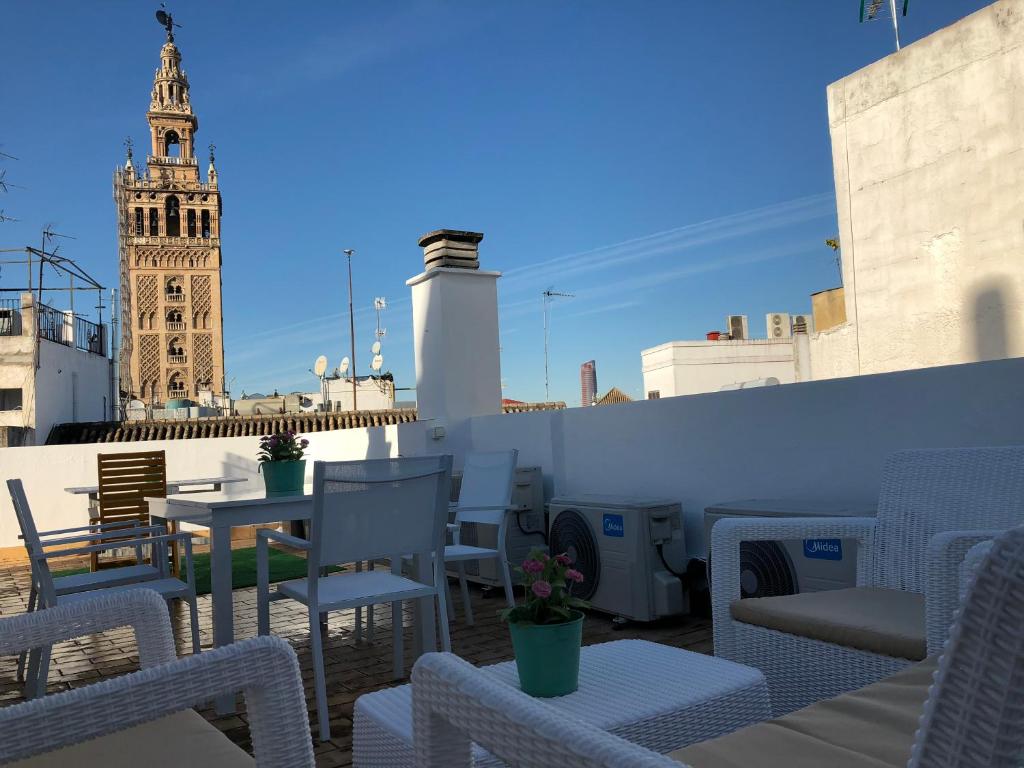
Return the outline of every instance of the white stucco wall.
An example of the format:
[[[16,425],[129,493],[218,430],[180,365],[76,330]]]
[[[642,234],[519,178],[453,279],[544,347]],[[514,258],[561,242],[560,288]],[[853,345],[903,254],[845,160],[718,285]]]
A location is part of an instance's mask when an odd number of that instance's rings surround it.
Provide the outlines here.
[[[821,336],[814,351],[829,360],[814,372],[832,369],[846,373],[868,373],[1024,355],[1024,131],[1024,0],[1002,0],[829,86],[828,103],[847,313],[855,339],[851,344],[846,332]]]
[[[747,498],[833,499],[874,502],[877,498],[880,470],[887,455],[899,449],[1024,443],[1024,359],[1009,360],[688,396],[602,407],[484,417],[473,420],[473,448],[518,447],[522,462],[542,465],[549,492],[565,495],[588,493],[667,497],[681,501],[684,512],[687,550],[694,555],[703,553],[702,510],[714,502]]]
[[[169,479],[221,476],[246,477],[248,482],[224,487],[227,492],[236,493],[262,488],[262,479],[257,473],[256,454],[259,440],[255,436],[188,440],[152,441],[129,443],[0,448],[0,548],[19,546],[17,524],[5,484],[7,479],[22,478],[38,528],[45,530],[82,525],[88,522],[86,497],[69,495],[62,490],[66,487],[95,485],[97,481],[96,454],[163,449],[166,453]],[[415,423],[405,425],[333,431],[309,434],[310,445],[307,454],[307,479],[312,477],[312,460],[355,460],[367,458],[382,458],[398,454],[400,435],[404,436],[411,451],[422,447],[421,425]]]
[[[702,341],[673,341],[641,352],[645,396],[653,390],[659,390],[661,398],[718,391],[723,386],[774,377],[781,383],[788,383],[798,380],[792,340],[755,339],[750,340]]]
[[[110,380],[110,366],[107,358],[45,340],[39,344],[39,369],[34,368],[35,338],[28,335],[0,337],[0,388],[17,388],[22,390],[22,411],[0,411],[0,425],[34,428],[34,443],[44,443],[52,427],[60,423],[104,420],[109,414]]]

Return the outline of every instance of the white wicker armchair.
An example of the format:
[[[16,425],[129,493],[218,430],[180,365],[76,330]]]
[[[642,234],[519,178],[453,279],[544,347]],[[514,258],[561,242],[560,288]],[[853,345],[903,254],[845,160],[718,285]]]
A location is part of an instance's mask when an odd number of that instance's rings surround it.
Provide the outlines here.
[[[825,538],[853,540],[858,544],[857,586],[877,589],[862,605],[877,597],[900,596],[899,604],[919,610],[923,600],[925,621],[913,630],[927,641],[927,654],[937,653],[944,642],[960,596],[958,588],[959,567],[970,547],[1024,521],[1024,446],[902,451],[888,458],[882,475],[877,518],[728,519],[717,522],[712,532],[711,561],[715,655],[762,669],[769,683],[774,714],[779,715],[869,684],[903,668],[925,655],[925,642],[917,659],[868,650],[735,619],[733,614],[759,603],[770,610],[786,609],[807,595],[744,600],[740,607],[740,543],[744,541]],[[856,594],[858,590],[841,590],[827,598],[837,601]]]
[[[978,566],[984,547],[971,551],[976,570],[962,610],[958,615],[922,711],[919,728],[911,743],[911,730],[906,731],[906,747],[912,755],[909,768],[1020,768],[1024,745],[1024,705],[1019,694],[1024,685],[1024,577],[1024,530],[1024,526],[1001,535]],[[535,768],[558,764],[561,768],[680,768],[681,763],[571,719],[553,707],[498,682],[451,654],[427,654],[419,659],[412,673],[414,731],[419,768],[471,768],[471,742],[477,743],[512,766]],[[796,738],[800,755],[793,754],[794,765],[828,764],[828,760],[815,760],[816,749],[829,746],[808,738]],[[762,740],[766,760],[773,765],[787,764],[787,754]],[[860,711],[861,720],[882,725],[891,712],[883,704],[875,719]],[[882,763],[847,752],[852,765],[877,765]],[[743,741],[745,733],[764,727],[758,724],[723,738]],[[784,718],[777,731],[787,732]]]
[[[124,754],[123,745],[116,742],[117,735],[131,728],[175,715],[227,693],[244,692],[256,766],[278,767],[315,766],[302,682],[295,653],[283,639],[267,637],[254,638],[177,660],[166,602],[154,591],[141,589],[92,597],[67,605],[0,620],[0,655],[16,654],[27,647],[56,643],[117,627],[132,626],[137,640],[141,671],[0,709],[0,764],[36,756],[97,739],[114,738],[115,742],[100,748],[109,756],[104,765],[163,764],[152,759],[161,751],[171,755],[174,763],[194,766],[222,764],[221,759],[188,752],[195,744],[178,744],[185,734],[171,732],[168,744],[151,744],[155,755]],[[67,762],[82,761],[82,755],[68,754]],[[210,725],[214,741],[225,738]]]

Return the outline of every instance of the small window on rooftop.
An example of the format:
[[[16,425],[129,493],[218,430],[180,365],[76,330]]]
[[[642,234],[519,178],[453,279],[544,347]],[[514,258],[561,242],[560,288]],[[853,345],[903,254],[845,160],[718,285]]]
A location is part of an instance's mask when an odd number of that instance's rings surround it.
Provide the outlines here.
[[[647,399],[651,400],[656,399],[660,399],[660,390],[652,390],[647,392]]]
[[[18,411],[22,410],[22,390],[19,388],[0,388],[0,411]]]

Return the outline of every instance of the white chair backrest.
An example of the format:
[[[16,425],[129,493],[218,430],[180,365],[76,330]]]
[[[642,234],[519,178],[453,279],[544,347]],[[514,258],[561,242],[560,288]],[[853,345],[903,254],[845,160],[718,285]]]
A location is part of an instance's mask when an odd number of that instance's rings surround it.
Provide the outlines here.
[[[938,533],[957,530],[1008,529],[1024,523],[1024,446],[899,451],[889,457],[883,470],[878,507],[878,525],[874,540],[873,585],[921,593],[925,592],[926,552],[929,541]]]
[[[313,545],[310,557],[310,570],[324,566],[372,559],[397,558],[403,555],[430,555],[443,549],[450,491],[452,457],[447,455],[343,462],[314,462],[313,512],[310,528],[310,538]]]
[[[1024,527],[1018,527],[998,537],[975,574],[952,629],[926,702],[908,768],[936,768],[940,766],[984,766],[988,768],[1019,768],[1024,762],[1024,635]]]
[[[467,453],[465,460],[463,474],[456,511],[456,521],[499,525],[505,518],[505,513],[511,502],[518,451],[514,449],[507,451],[481,452]]]
[[[30,561],[33,579],[36,584],[42,599],[42,607],[54,606],[56,598],[52,577],[46,560],[35,557],[42,552],[42,546],[23,487],[22,481],[18,479],[8,479],[7,485],[15,512]]]

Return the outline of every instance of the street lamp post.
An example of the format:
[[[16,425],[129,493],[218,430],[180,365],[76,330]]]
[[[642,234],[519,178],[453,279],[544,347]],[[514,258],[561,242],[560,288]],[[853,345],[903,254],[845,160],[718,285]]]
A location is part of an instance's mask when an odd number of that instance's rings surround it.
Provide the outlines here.
[[[347,256],[348,274],[349,309],[350,331],[351,359],[352,393],[353,391],[353,412],[357,411],[357,394],[356,363],[354,321],[352,277],[351,259],[355,252],[354,249],[346,249],[342,252]]]

